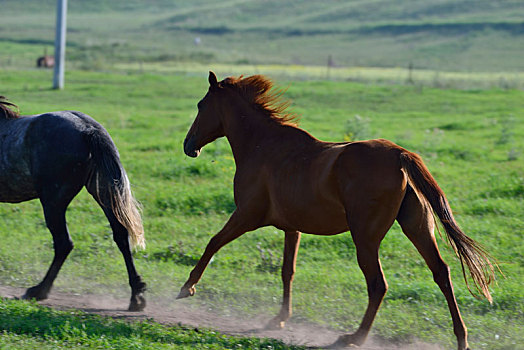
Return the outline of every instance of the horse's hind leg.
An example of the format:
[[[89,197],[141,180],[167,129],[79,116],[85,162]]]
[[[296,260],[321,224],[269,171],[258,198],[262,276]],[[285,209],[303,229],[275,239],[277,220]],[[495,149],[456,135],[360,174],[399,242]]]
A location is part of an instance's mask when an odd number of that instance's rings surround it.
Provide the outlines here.
[[[279,314],[270,321],[266,327],[269,329],[280,329],[284,327],[286,321],[291,317],[292,311],[292,283],[295,271],[297,254],[300,240],[300,232],[296,231],[285,232],[285,241],[282,271],[283,293],[283,299],[281,308]]]
[[[132,290],[132,293],[128,310],[131,311],[140,311],[144,309],[146,305],[146,301],[144,297],[144,293],[146,289],[146,283],[142,281],[136,270],[133,259],[130,246],[127,229],[117,220],[112,210],[108,207],[103,206],[104,212],[110,223],[113,233],[113,237],[124,258],[129,278],[129,284]]]
[[[54,249],[54,257],[50,267],[42,281],[37,285],[28,289],[22,298],[27,299],[32,299],[41,300],[46,299],[54,281],[67,257],[73,248],[73,244],[67,228],[65,215],[67,207],[72,199],[78,192],[80,188],[72,188],[68,186],[61,187],[60,191],[52,192],[56,189],[49,187],[49,189],[44,190],[40,197],[44,213],[46,224],[53,237]]]
[[[132,293],[128,310],[131,311],[140,311],[144,309],[146,305],[146,301],[144,297],[144,293],[146,289],[146,283],[142,281],[136,270],[133,259],[129,239],[129,234],[127,230],[118,220],[113,212],[111,203],[110,192],[105,186],[99,186],[93,181],[89,181],[86,185],[87,189],[103,210],[110,224],[113,234],[113,238],[123,256],[128,274],[128,278]]]
[[[378,255],[378,244],[362,241],[358,244],[356,240],[357,256],[358,263],[366,279],[368,295],[368,304],[363,318],[359,327],[355,333],[340,336],[336,342],[329,347],[336,348],[352,345],[360,346],[364,343],[374,320],[377,312],[386,293],[388,287],[385,277],[383,273]]]
[[[411,188],[409,187],[398,215],[397,219],[406,235],[415,246],[432,272],[434,280],[438,285],[445,297],[453,320],[454,332],[457,338],[458,346],[459,350],[469,349],[467,339],[467,330],[461,317],[454,294],[449,272],[449,268],[443,260],[439,252],[434,235],[434,219],[429,209],[425,208]]]
[[[352,345],[360,346],[364,343],[367,337],[378,310],[385,295],[388,287],[381,265],[379,257],[379,247],[380,243],[391,226],[394,218],[391,218],[391,213],[379,213],[380,208],[375,208],[367,210],[360,209],[355,210],[349,219],[351,234],[356,247],[358,264],[365,277],[367,286],[368,298],[368,304],[363,318],[359,327],[355,333],[342,335],[330,348],[337,348]]]

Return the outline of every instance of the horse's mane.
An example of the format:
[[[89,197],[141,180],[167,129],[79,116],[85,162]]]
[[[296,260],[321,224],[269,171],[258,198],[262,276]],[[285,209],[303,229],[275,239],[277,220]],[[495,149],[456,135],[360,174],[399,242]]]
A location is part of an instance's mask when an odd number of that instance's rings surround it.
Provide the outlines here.
[[[238,77],[229,77],[220,82],[220,86],[234,88],[246,101],[254,106],[257,110],[261,111],[272,120],[282,125],[296,125],[298,122],[298,116],[286,111],[291,102],[282,98],[282,94],[286,91],[283,89],[275,89],[272,81],[262,75],[255,75],[244,78],[242,75]]]
[[[0,96],[0,119],[11,119],[18,118],[19,116],[18,107],[14,104],[10,102],[8,102],[6,97],[2,96]]]

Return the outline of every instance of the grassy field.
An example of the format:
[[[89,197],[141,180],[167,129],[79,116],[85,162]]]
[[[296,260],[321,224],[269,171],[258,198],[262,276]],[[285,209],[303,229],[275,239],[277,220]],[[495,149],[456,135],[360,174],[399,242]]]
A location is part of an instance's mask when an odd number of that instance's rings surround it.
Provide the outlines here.
[[[181,326],[165,326],[145,321],[131,323],[78,312],[57,311],[39,306],[33,303],[23,303],[0,299],[0,327],[3,332],[1,338],[0,349],[32,350],[37,349],[174,349],[215,349],[234,348],[257,349],[301,349],[298,347],[288,346],[278,341],[269,339],[243,338],[222,335],[211,330],[188,328]]]
[[[190,62],[262,65],[273,64],[326,66],[329,58],[336,67],[367,67],[406,68],[411,63],[415,68],[435,71],[486,72],[518,72],[523,70],[524,42],[524,10],[520,1],[464,0],[442,0],[427,2],[408,0],[394,2],[386,0],[360,1],[319,1],[305,0],[286,2],[279,1],[229,0],[218,3],[210,0],[186,1],[179,0],[125,1],[92,0],[69,2],[67,54],[70,64],[80,69],[106,70],[119,63],[160,62]],[[36,58],[47,48],[50,54],[53,50],[55,18],[55,1],[18,0],[3,0],[2,5],[2,20],[0,24],[0,66],[34,66]]]
[[[301,126],[322,140],[339,141],[352,136],[360,139],[383,137],[421,154],[450,201],[460,225],[470,236],[485,245],[498,260],[506,278],[499,277],[492,289],[494,304],[475,299],[467,292],[458,261],[444,241],[439,242],[444,258],[451,268],[457,298],[470,333],[470,343],[473,349],[518,349],[524,342],[523,243],[524,221],[524,92],[512,89],[448,90],[420,86],[372,85],[346,81],[281,81],[277,84],[288,88],[285,96],[293,100],[291,110],[301,116]],[[207,90],[206,71],[192,74],[123,72],[119,73],[72,71],[68,73],[65,91],[50,90],[51,73],[45,70],[0,70],[1,93],[19,105],[23,115],[55,110],[74,109],[88,113],[105,125],[117,144],[137,197],[143,203],[148,249],[135,254],[138,269],[150,286],[147,298],[174,298],[210,237],[219,230],[234,207],[232,188],[234,164],[228,144],[223,138],[206,147],[199,159],[188,159],[182,153],[182,140],[196,113],[196,104]],[[455,347],[450,318],[444,299],[421,258],[396,224],[389,232],[381,246],[381,259],[390,288],[372,330],[374,337],[401,343],[419,339],[449,348]],[[205,274],[191,302],[220,313],[271,316],[278,311],[281,292],[279,270],[284,235],[273,228],[265,228],[245,235],[219,252]],[[332,237],[304,236],[301,244],[294,287],[295,320],[311,321],[337,329],[351,331],[358,326],[366,305],[365,283],[355,259],[355,248],[348,233]],[[73,202],[68,211],[68,222],[76,246],[54,285],[58,290],[77,293],[106,292],[116,296],[128,296],[125,268],[101,211],[84,190]],[[39,281],[51,260],[52,242],[43,220],[39,203],[35,202],[0,206],[0,283],[18,286],[29,286]],[[63,345],[62,324],[41,335],[2,323],[2,342],[16,348],[19,342],[33,342],[40,347],[53,347],[55,342]],[[36,309],[33,305],[12,301],[1,303],[2,319],[10,319],[19,314],[38,313],[52,320],[66,316]],[[184,330],[163,328],[150,323],[131,326],[134,332],[147,328],[166,339]],[[74,342],[89,348],[92,336],[72,335]],[[220,343],[215,347],[232,347],[243,340],[232,339],[230,343]],[[72,334],[82,331],[71,318]],[[89,318],[89,322],[104,323],[109,321]]]
[[[383,137],[421,154],[449,199],[461,227],[496,257],[504,274],[492,288],[494,304],[475,299],[467,291],[457,259],[444,241],[439,241],[443,257],[451,267],[456,295],[469,331],[472,349],[521,349],[524,342],[524,239],[524,60],[524,9],[520,1],[458,0],[416,1],[310,1],[194,0],[69,1],[66,90],[51,91],[51,72],[32,68],[43,51],[53,52],[56,1],[6,0],[1,2],[0,41],[0,93],[19,105],[23,115],[70,108],[90,114],[108,129],[117,145],[138,199],[142,202],[148,249],[135,254],[138,269],[149,285],[148,300],[173,300],[210,237],[220,229],[234,208],[232,192],[234,161],[224,138],[206,147],[200,159],[185,158],[181,143],[196,113],[196,104],[207,90],[207,71],[212,68],[219,76],[263,73],[275,78],[292,101],[292,111],[301,116],[300,125],[322,140],[335,141]],[[0,300],[0,348],[171,348],[291,348],[275,341],[228,337],[213,332],[161,326],[151,321],[133,324],[76,313],[52,311],[30,303]],[[420,256],[395,223],[381,246],[381,259],[390,288],[372,330],[372,336],[389,342],[408,343],[416,339],[455,349],[450,316],[442,296]],[[266,315],[268,320],[278,311],[281,296],[280,267],[284,234],[270,227],[247,234],[217,253],[189,303],[226,315]],[[294,320],[312,322],[338,330],[354,331],[362,318],[367,298],[364,279],[356,263],[354,246],[348,233],[333,237],[303,236],[294,286]],[[55,289],[75,293],[104,293],[127,298],[129,294],[124,263],[111,237],[110,227],[93,199],[83,190],[68,209],[68,223],[76,246],[56,281]],[[27,288],[40,280],[51,261],[52,245],[38,201],[0,206],[0,283]]]
[[[524,72],[442,72],[431,70],[400,68],[366,67],[331,67],[296,65],[284,65],[280,64],[266,65],[235,64],[215,63],[212,67],[220,76],[263,74],[285,81],[289,80],[294,81],[314,80],[333,81],[350,81],[368,84],[391,85],[410,85],[419,88],[428,87],[446,89],[488,89],[492,88],[509,89],[524,89]],[[173,73],[191,76],[200,75],[208,69],[211,65],[195,62],[152,62],[148,63],[118,63],[113,65],[112,69],[119,72],[152,73]]]

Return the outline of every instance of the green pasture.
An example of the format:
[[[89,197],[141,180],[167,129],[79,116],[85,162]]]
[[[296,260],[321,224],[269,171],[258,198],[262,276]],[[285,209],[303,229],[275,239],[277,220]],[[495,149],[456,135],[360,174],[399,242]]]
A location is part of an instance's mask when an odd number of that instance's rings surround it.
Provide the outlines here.
[[[258,349],[300,349],[299,347],[287,346],[279,341],[271,339],[242,338],[223,335],[210,330],[180,326],[165,326],[149,321],[144,321],[131,323],[73,311],[58,311],[47,308],[41,307],[33,303],[23,303],[0,299],[0,326],[3,331],[1,338],[0,349],[32,350],[37,349],[167,349],[222,349],[229,348]]]
[[[415,68],[425,70],[463,72],[521,72],[523,68],[524,44],[524,10],[520,1],[477,0],[473,1],[441,0],[433,2],[413,0],[327,1],[301,0],[289,1],[267,0],[263,1],[243,0],[229,0],[218,2],[211,0],[166,0],[144,1],[100,0],[80,1],[69,1],[68,12],[67,56],[70,64],[79,69],[105,70],[117,64],[128,63],[188,62],[260,65],[277,64],[327,67],[328,60],[336,67],[363,67],[406,68],[411,64]],[[47,49],[49,54],[53,52],[56,1],[18,0],[5,0],[1,2],[0,41],[0,67],[33,67],[37,58]]]
[[[356,82],[316,80],[294,81],[281,79],[277,84],[288,89],[284,95],[292,100],[291,110],[300,116],[300,125],[322,140],[339,141],[346,139],[386,138],[420,154],[447,195],[459,223],[466,233],[483,244],[498,261],[505,278],[500,275],[492,288],[493,304],[470,296],[463,280],[459,262],[444,240],[439,239],[440,250],[451,269],[456,295],[470,335],[472,349],[519,349],[524,343],[524,293],[522,289],[524,269],[524,91],[512,89],[440,89],[417,85],[373,85]],[[145,73],[135,70],[112,72],[68,71],[66,78],[66,90],[50,90],[51,72],[38,70],[0,70],[0,93],[19,105],[23,114],[72,109],[90,114],[108,129],[116,144],[138,200],[142,203],[148,249],[135,253],[137,268],[149,286],[147,298],[167,300],[176,305],[175,296],[210,238],[220,229],[233,209],[232,182],[235,166],[227,141],[223,138],[205,147],[199,159],[189,159],[182,152],[182,141],[196,113],[196,104],[207,90],[207,70],[228,71],[222,67],[209,66],[190,74],[168,71]],[[390,287],[372,330],[373,337],[399,343],[408,343],[416,339],[450,348],[456,347],[450,316],[444,299],[420,256],[396,223],[381,244],[381,260]],[[283,233],[270,226],[247,234],[222,249],[215,257],[197,287],[196,295],[185,303],[227,314],[272,316],[278,311],[281,298],[280,266],[283,244]],[[313,322],[339,330],[352,331],[358,326],[367,302],[365,282],[356,262],[355,251],[350,234],[329,237],[304,236],[301,243],[294,286],[294,320]],[[104,293],[128,299],[129,292],[124,264],[101,210],[85,190],[71,204],[67,217],[75,247],[55,283],[55,290],[77,293]],[[32,286],[42,278],[52,257],[52,239],[45,226],[38,201],[0,205],[0,283],[22,287]],[[84,331],[75,319],[21,302],[1,301],[1,342],[14,348],[26,341],[48,349],[71,340],[85,347],[93,346],[92,334],[73,336]],[[111,326],[118,333],[167,339],[165,344],[178,344],[173,334],[186,331],[176,328],[164,328],[154,324],[123,325],[119,323]],[[72,334],[63,331],[64,323],[41,333],[10,325],[8,320],[21,314],[36,313],[47,319],[68,323]],[[87,320],[89,329],[112,321],[79,315]],[[212,346],[230,348],[245,341],[234,338]],[[261,348],[258,342],[244,347]]]

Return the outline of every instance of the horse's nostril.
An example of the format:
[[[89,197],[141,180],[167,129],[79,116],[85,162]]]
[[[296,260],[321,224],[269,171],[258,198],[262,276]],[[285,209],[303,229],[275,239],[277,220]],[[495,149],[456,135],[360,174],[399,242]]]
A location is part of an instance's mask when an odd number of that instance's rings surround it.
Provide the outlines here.
[[[196,157],[199,155],[199,151],[196,147],[195,142],[193,137],[192,136],[190,137],[186,137],[186,139],[184,141],[184,153],[188,156],[192,157]]]

